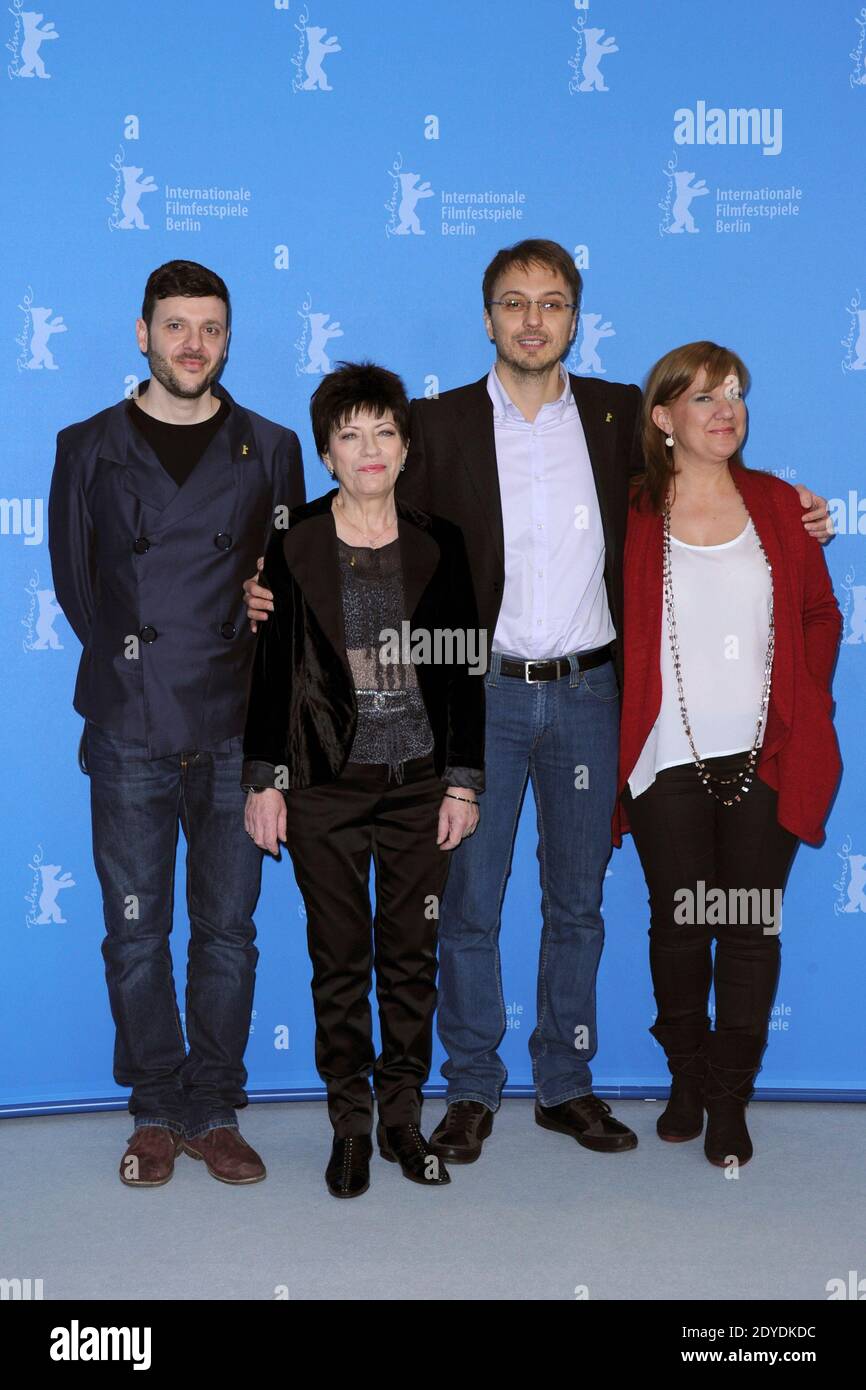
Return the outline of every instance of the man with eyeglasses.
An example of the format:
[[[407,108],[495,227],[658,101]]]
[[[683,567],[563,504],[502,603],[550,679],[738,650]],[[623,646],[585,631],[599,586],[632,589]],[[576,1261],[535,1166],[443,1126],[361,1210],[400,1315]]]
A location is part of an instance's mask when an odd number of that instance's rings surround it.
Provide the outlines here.
[[[563,362],[576,333],[582,283],[567,250],[548,240],[527,240],[497,253],[483,276],[484,324],[497,360],[482,380],[413,404],[402,498],[424,509],[439,510],[464,528],[482,625],[493,636],[487,677],[486,761],[489,771],[478,830],[453,857],[439,916],[440,968],[438,1030],[446,1051],[447,1113],[430,1140],[435,1153],[456,1163],[477,1160],[499,1104],[507,1071],[497,1051],[506,1027],[499,954],[501,909],[526,782],[531,781],[536,804],[543,919],[537,989],[537,1024],[528,1042],[537,1094],[536,1121],[600,1152],[634,1148],[638,1139],[593,1092],[589,1063],[596,1050],[595,982],[603,940],[601,898],[615,794],[619,709],[615,641],[622,604],[622,563],[629,473],[640,466],[640,393],[638,388],[568,375]]]

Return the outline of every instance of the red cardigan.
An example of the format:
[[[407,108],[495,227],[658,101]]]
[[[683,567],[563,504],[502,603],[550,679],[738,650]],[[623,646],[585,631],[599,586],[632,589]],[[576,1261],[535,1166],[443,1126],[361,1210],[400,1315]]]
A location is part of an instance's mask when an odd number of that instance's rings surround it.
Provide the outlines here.
[[[766,552],[773,574],[775,650],[769,708],[757,770],[762,780],[778,792],[777,821],[803,841],[818,845],[824,838],[823,825],[839,779],[841,762],[832,719],[831,679],[843,623],[820,545],[803,529],[799,497],[793,487],[771,475],[732,464],[732,474]],[[659,713],[662,693],[660,650],[663,631],[663,519],[646,508],[630,507],[624,558],[624,677],[618,790],[620,797]],[[616,846],[629,828],[621,798],[614,815],[613,836]]]

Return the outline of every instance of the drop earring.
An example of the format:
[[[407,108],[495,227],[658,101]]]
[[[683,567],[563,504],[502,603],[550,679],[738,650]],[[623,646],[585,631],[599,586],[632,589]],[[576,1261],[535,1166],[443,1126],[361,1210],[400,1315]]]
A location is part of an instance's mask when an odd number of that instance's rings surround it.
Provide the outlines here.
[[[674,445],[674,438],[671,432],[667,436],[665,440],[665,444],[671,449]]]

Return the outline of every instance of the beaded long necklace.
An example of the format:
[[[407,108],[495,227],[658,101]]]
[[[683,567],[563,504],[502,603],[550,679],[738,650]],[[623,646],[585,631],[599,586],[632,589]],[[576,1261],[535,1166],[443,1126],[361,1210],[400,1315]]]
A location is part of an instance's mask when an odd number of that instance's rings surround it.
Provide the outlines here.
[[[740,802],[750,789],[753,781],[770,694],[775,641],[772,571],[765,549],[755,528],[757,542],[770,576],[770,604],[768,640],[760,708],[753,744],[744,767],[733,776],[723,777],[709,771],[696,749],[685,701],[674,602],[671,557],[671,515],[670,500],[666,499],[663,520],[663,580],[669,639],[676,679],[678,700],[681,718],[698,776],[708,792],[725,806]],[[726,787],[739,786],[739,790],[728,798],[716,791],[712,783]]]

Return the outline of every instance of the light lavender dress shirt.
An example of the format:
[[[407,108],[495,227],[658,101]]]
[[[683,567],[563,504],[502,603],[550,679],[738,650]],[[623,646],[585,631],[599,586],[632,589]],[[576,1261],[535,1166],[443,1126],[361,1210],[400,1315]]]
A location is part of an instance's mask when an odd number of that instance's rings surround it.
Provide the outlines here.
[[[542,406],[534,421],[528,421],[509,396],[494,367],[488,375],[487,388],[493,404],[495,446],[502,508],[505,560],[503,598],[492,646],[498,652],[527,659],[551,658],[603,646],[615,638],[604,582],[605,549],[600,510],[583,428],[565,367],[560,364],[563,387],[559,398]]]

